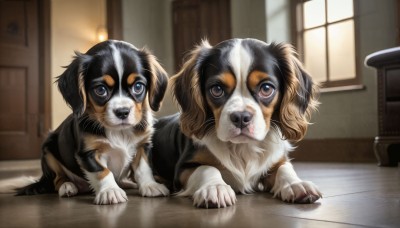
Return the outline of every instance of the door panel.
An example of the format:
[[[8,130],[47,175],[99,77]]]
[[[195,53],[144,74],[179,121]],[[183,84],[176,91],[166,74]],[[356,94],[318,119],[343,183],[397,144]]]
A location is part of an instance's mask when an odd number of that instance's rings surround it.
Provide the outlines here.
[[[182,59],[195,45],[200,43],[202,39],[208,39],[210,44],[214,45],[224,40],[231,38],[230,7],[230,0],[175,0],[173,3],[173,20],[174,52],[175,70],[177,71],[182,64]]]
[[[20,159],[39,158],[40,154],[40,143],[41,141],[39,117],[39,54],[38,31],[39,31],[38,12],[38,4],[36,0],[0,0],[0,109],[0,159]]]
[[[26,68],[20,67],[1,67],[0,70],[0,113],[0,132],[4,134],[5,132],[11,133],[24,134],[27,130],[26,122],[27,94],[26,95],[27,89],[27,77]],[[15,96],[16,93],[19,96]]]

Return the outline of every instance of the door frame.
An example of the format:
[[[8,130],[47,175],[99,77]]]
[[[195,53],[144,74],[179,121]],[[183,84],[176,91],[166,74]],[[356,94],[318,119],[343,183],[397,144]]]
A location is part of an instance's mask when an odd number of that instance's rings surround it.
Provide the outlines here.
[[[108,35],[109,39],[115,39],[122,40],[123,38],[123,34],[122,5],[122,1],[120,0],[106,0],[106,15]]]
[[[39,125],[38,130],[42,141],[44,141],[51,127],[52,114],[51,111],[51,44],[51,0],[38,0],[38,15],[39,35],[38,39],[39,55],[39,107]]]

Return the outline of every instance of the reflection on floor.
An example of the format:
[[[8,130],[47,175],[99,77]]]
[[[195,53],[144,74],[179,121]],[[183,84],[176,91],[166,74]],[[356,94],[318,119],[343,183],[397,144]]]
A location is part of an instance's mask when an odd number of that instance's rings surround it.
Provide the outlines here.
[[[302,179],[312,181],[318,185],[324,194],[324,198],[311,205],[288,204],[273,198],[271,194],[261,193],[250,195],[239,195],[237,205],[221,209],[198,209],[192,206],[188,198],[167,197],[159,198],[141,198],[135,190],[128,191],[129,202],[124,204],[100,206],[92,204],[93,196],[86,195],[69,198],[60,198],[56,195],[23,196],[17,197],[7,194],[0,195],[0,227],[132,227],[325,227],[400,227],[400,179],[399,168],[388,168],[378,167],[374,164],[305,163],[294,163],[295,168]],[[17,175],[28,174],[39,174],[39,161],[30,161],[26,162],[0,162],[0,178],[2,179]]]

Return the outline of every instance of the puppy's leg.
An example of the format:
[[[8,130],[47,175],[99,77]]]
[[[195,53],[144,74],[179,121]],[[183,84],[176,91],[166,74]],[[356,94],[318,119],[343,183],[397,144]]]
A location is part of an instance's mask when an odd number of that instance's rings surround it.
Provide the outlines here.
[[[102,157],[101,154],[96,152],[96,150],[91,150],[93,151],[82,152],[78,154],[79,159],[88,180],[96,195],[94,202],[96,204],[113,204],[122,203],[128,201],[125,191],[119,187],[115,180],[113,173],[107,168],[106,158]]]
[[[183,171],[180,175],[180,181],[184,186],[184,190],[177,195],[182,196],[192,196],[194,206],[200,207],[211,208],[221,208],[225,207],[230,206],[236,203],[236,197],[235,193],[231,187],[225,183],[220,172],[216,167],[203,165],[193,169],[187,169]]]
[[[137,183],[133,182],[134,178],[132,178],[133,170],[131,165],[125,169],[121,175],[123,178],[118,181],[117,184],[123,189],[134,189],[138,188]]]
[[[312,203],[316,201],[323,196],[318,189],[316,185],[311,182],[307,181],[302,181],[297,175],[293,168],[292,164],[290,162],[286,162],[281,165],[267,177],[267,181],[272,188],[270,192],[274,193],[274,197],[280,197],[283,201],[287,202],[298,203]]]
[[[55,176],[53,181],[55,188],[58,193],[60,197],[70,197],[75,195],[78,193],[78,189],[74,183],[69,180],[69,179],[62,168],[62,166],[58,160],[46,149],[44,149],[44,159],[46,160],[47,164],[51,170],[55,173]]]
[[[139,147],[135,158],[132,164],[134,172],[134,177],[139,186],[139,191],[141,195],[146,197],[165,196],[169,195],[169,190],[162,184],[156,182],[154,178],[153,173],[149,165],[148,158],[146,151],[145,146]]]

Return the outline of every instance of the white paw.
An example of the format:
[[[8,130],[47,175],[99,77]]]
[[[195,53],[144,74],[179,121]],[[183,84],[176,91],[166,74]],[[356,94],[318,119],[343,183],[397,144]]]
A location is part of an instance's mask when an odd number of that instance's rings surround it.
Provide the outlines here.
[[[307,181],[300,181],[302,182],[298,182],[291,184],[286,185],[281,189],[276,192],[275,191],[274,197],[279,195],[281,199],[286,202],[297,203],[313,203],[319,199],[322,198],[322,194],[314,183]]]
[[[224,185],[223,184],[219,185],[213,185],[202,188],[196,191],[193,195],[193,202],[194,206],[198,207],[213,208],[222,208],[230,206],[236,203],[236,195],[232,188],[228,185]]]
[[[158,182],[149,182],[140,185],[139,190],[140,194],[145,197],[167,196],[169,195],[169,191],[168,188],[165,187],[165,185],[157,183]]]
[[[78,192],[78,188],[76,187],[74,183],[70,182],[64,182],[60,187],[58,191],[59,196],[62,197],[68,197],[75,196]]]
[[[99,205],[100,204],[104,205],[107,204],[114,204],[126,202],[128,201],[127,195],[126,195],[125,191],[120,188],[107,188],[97,193],[95,198],[94,203]]]

